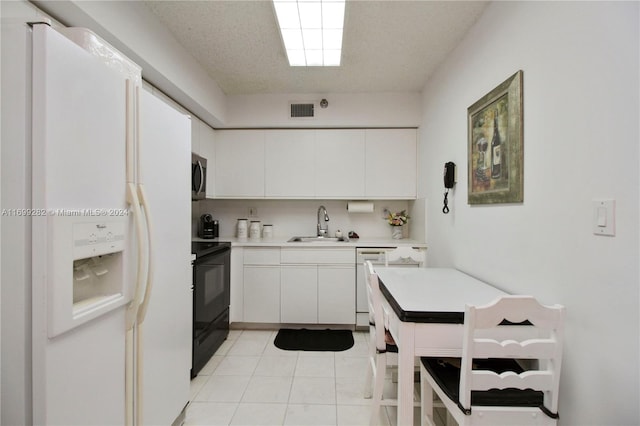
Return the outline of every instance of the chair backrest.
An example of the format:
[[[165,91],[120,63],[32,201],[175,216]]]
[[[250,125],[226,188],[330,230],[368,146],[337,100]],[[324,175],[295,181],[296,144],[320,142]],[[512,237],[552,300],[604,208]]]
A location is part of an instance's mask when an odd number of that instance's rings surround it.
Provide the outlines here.
[[[369,322],[373,327],[375,331],[375,336],[376,346],[378,350],[383,350],[386,348],[385,337],[385,332],[384,315],[381,303],[382,296],[380,292],[378,277],[373,268],[371,261],[365,261],[363,265],[364,269],[364,275],[367,291],[369,314]]]
[[[395,249],[385,251],[385,266],[389,266],[389,262],[406,263],[412,262],[415,263],[419,263],[420,266],[424,266],[425,262],[425,252],[408,246],[402,246]]]
[[[558,391],[561,366],[563,339],[564,307],[560,305],[544,306],[531,296],[505,296],[488,305],[480,307],[467,305],[465,309],[463,351],[461,363],[460,402],[464,408],[470,409],[471,390],[481,390],[513,388],[520,389],[531,389],[544,392],[544,406],[552,413],[557,413]],[[538,360],[521,372],[507,371],[500,374],[491,371],[474,369],[473,359],[497,358],[519,360]]]

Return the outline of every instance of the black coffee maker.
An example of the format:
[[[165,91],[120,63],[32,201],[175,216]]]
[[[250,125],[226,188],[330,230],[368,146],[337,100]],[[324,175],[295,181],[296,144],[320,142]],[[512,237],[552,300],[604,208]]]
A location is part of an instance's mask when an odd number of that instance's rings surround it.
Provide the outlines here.
[[[212,218],[211,214],[203,214],[200,218],[198,230],[198,234],[200,238],[207,239],[211,239],[219,237],[219,226],[218,221]]]

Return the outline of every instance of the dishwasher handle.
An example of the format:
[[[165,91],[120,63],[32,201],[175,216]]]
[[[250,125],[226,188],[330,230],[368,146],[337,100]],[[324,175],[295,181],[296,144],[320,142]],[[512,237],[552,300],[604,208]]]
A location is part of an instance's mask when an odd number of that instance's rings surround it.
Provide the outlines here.
[[[375,249],[365,250],[359,249],[357,252],[357,262],[362,263],[366,261],[370,261],[374,264],[383,263],[384,265],[386,249]]]

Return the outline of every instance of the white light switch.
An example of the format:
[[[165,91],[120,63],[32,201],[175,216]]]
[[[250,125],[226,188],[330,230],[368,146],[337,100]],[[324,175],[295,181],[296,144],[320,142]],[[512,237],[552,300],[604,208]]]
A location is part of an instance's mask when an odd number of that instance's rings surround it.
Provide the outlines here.
[[[606,207],[598,207],[597,218],[597,226],[600,227],[606,227],[607,211]]]
[[[615,200],[611,199],[595,199],[592,201],[593,209],[593,233],[598,235],[615,236]]]

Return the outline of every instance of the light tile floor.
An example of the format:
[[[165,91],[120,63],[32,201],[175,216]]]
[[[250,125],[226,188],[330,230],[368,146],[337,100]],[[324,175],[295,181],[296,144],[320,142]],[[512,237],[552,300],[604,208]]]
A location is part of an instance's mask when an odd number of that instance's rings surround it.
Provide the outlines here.
[[[219,425],[369,425],[370,399],[364,399],[364,386],[367,369],[368,332],[354,332],[354,347],[342,352],[313,352],[280,350],[272,344],[278,331],[232,330],[228,338],[208,363],[191,382],[191,402],[186,413],[185,426],[204,425],[210,426]],[[396,422],[396,407],[388,407],[382,410],[376,424],[387,426],[394,426]],[[389,377],[387,387],[394,387]],[[417,414],[415,424],[419,424]]]

